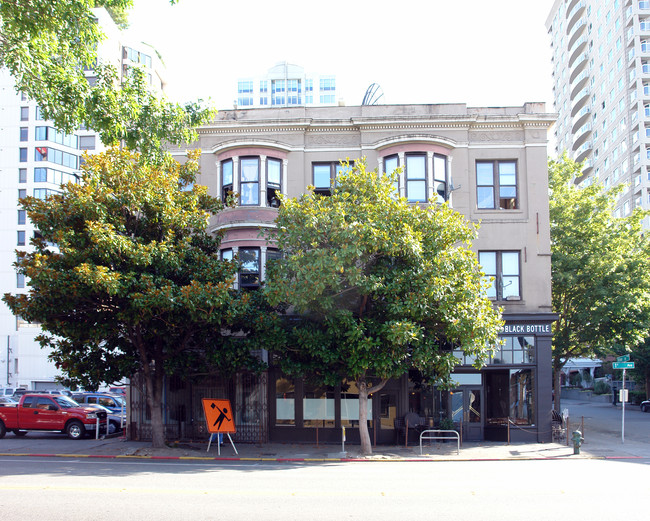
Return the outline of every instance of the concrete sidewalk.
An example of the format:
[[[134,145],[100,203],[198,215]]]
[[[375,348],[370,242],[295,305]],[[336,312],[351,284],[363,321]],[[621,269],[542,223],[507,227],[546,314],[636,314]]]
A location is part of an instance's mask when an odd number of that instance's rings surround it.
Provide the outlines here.
[[[419,461],[475,461],[590,458],[609,459],[650,459],[650,444],[634,442],[621,443],[620,438],[616,439],[595,435],[584,442],[578,455],[574,455],[573,447],[555,443],[516,443],[510,444],[495,442],[464,442],[458,455],[456,442],[423,444],[422,455],[418,444],[403,446],[378,446],[373,448],[373,456],[360,457],[358,445],[346,445],[343,453],[341,445],[288,444],[274,443],[261,445],[236,443],[237,455],[226,438],[219,457],[217,447],[214,442],[207,453],[208,442],[179,442],[163,449],[152,449],[150,442],[141,442],[112,438],[100,440],[70,440],[61,435],[29,432],[25,437],[19,438],[10,433],[0,441],[0,456],[44,456],[110,458],[186,459],[261,461]]]

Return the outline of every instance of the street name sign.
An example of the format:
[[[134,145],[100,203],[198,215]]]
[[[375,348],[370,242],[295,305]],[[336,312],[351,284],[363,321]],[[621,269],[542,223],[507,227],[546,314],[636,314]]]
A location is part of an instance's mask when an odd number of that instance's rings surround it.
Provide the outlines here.
[[[613,365],[613,369],[634,369],[635,367],[634,362],[613,362],[612,367]]]
[[[618,362],[626,362],[630,361],[630,355],[628,354],[626,355],[618,356],[616,360]]]

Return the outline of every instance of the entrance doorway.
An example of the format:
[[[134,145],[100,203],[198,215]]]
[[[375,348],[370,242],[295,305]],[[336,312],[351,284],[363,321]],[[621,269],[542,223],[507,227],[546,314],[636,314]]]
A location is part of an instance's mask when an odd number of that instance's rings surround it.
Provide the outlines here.
[[[451,416],[454,423],[460,425],[462,421],[462,436],[464,440],[471,441],[479,441],[483,440],[484,410],[482,395],[482,388],[476,387],[463,387],[450,393]]]
[[[395,420],[397,419],[398,403],[398,395],[396,390],[388,389],[385,388],[379,392],[378,409],[376,412],[377,421],[373,424],[377,426],[377,435],[376,442],[381,444],[394,443],[396,438],[395,429]]]

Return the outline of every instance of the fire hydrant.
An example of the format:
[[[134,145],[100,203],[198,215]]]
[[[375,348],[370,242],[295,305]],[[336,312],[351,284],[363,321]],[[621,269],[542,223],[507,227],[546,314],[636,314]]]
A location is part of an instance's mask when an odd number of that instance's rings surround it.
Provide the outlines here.
[[[577,430],[572,433],[572,439],[574,450],[574,454],[576,455],[580,454],[580,447],[584,439],[582,435],[581,431]]]

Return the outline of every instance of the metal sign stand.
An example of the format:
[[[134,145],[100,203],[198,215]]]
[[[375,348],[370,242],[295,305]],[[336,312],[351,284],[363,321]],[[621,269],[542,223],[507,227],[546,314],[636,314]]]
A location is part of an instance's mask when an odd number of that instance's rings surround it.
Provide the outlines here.
[[[215,434],[217,435],[218,454],[220,457],[220,447],[223,442],[223,434],[221,433],[213,433],[210,437],[207,452],[209,452],[211,445],[211,443]],[[238,452],[232,439],[230,435],[230,433],[226,433],[236,455],[237,454],[238,456]]]

